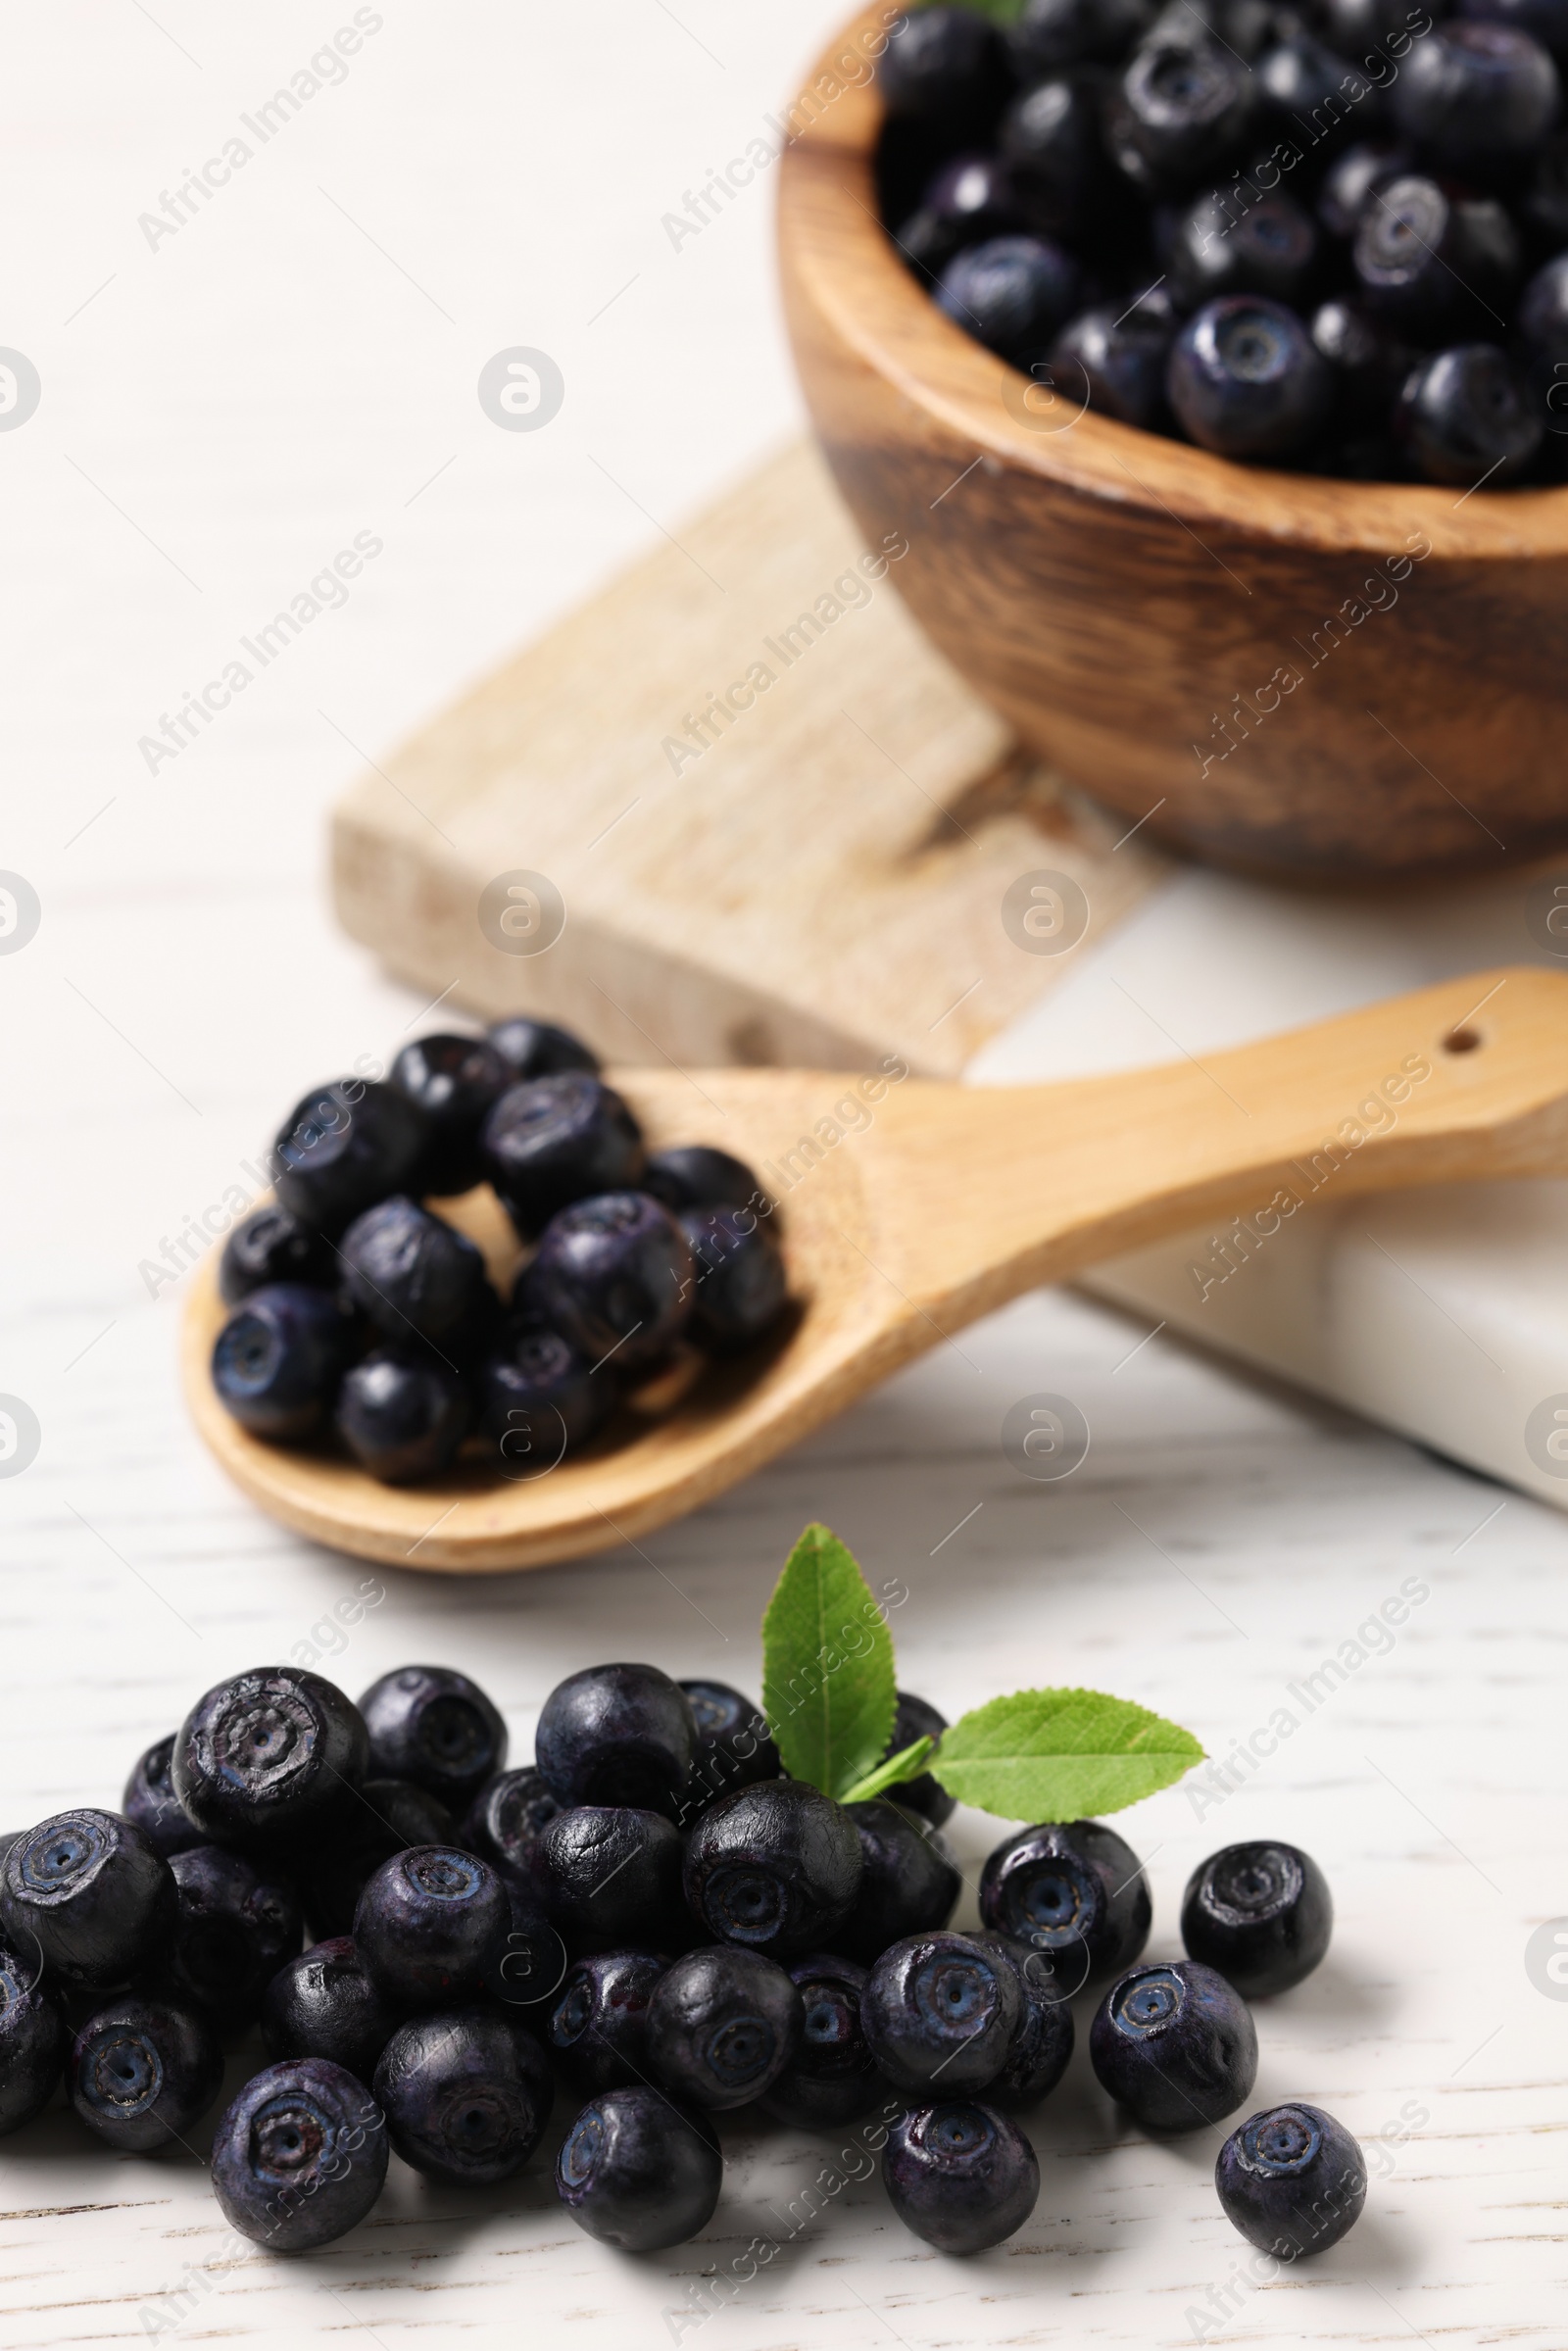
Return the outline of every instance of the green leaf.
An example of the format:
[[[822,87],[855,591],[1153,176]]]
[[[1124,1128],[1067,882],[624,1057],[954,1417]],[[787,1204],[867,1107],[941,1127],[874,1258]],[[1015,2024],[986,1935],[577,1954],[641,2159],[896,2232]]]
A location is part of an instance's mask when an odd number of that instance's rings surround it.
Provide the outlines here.
[[[1008,25],[1020,21],[1027,0],[966,0],[966,5],[974,12],[984,15],[997,24]],[[916,0],[917,5],[936,5],[936,0]]]
[[[786,1563],[763,1618],[763,1709],[787,1773],[836,1797],[867,1776],[884,1756],[892,1736],[896,1706],[893,1647],[884,1615],[850,1552],[824,1525],[807,1527]]]
[[[846,1803],[869,1800],[884,1793],[888,1788],[906,1782],[919,1775],[937,1742],[928,1735],[916,1740],[879,1765],[861,1780],[847,1788],[839,1800]]]
[[[1195,1737],[1139,1705],[1098,1691],[1070,1689],[1028,1690],[998,1698],[966,1714],[943,1736],[932,1769],[944,1788],[959,1800],[1008,1819],[1054,1824],[1117,1811],[1174,1783],[1205,1755]]]

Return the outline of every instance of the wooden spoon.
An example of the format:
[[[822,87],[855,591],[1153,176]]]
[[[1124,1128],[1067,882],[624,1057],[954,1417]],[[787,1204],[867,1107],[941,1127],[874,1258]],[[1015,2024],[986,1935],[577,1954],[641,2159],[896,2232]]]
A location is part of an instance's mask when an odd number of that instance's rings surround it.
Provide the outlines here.
[[[403,1567],[470,1572],[543,1566],[634,1540],[723,1492],[920,1353],[1024,1292],[1194,1226],[1245,1222],[1238,1258],[1266,1244],[1294,1202],[1442,1181],[1568,1173],[1568,975],[1519,968],[1466,977],[1250,1047],[1113,1076],[1020,1089],[983,1089],[793,1070],[622,1071],[613,1077],[656,1147],[702,1138],[751,1162],[780,1202],[777,1221],[800,1312],[788,1336],[749,1365],[690,1367],[571,1461],[512,1480],[473,1464],[417,1489],[390,1489],[328,1453],[279,1448],[251,1439],[220,1407],[210,1384],[209,1355],[223,1315],[214,1250],[198,1271],[182,1332],[185,1390],[200,1433],[233,1480],[274,1517],[325,1544]],[[518,1254],[494,1197],[481,1189],[450,1209],[505,1280]]]

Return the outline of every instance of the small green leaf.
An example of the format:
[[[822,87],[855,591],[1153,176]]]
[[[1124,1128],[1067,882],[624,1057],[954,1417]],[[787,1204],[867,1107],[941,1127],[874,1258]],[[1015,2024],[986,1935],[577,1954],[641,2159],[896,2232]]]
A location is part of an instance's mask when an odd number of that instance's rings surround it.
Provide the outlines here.
[[[869,1800],[884,1793],[887,1789],[918,1776],[935,1747],[935,1740],[927,1736],[916,1740],[879,1765],[861,1780],[846,1789],[839,1801],[846,1803]]]
[[[763,1708],[787,1773],[836,1797],[872,1772],[886,1752],[893,1731],[896,1706],[893,1648],[884,1615],[848,1548],[824,1526],[807,1527],[786,1564],[763,1618]]]
[[[1003,1817],[1031,1822],[1058,1823],[1117,1811],[1174,1783],[1205,1755],[1194,1736],[1137,1704],[1088,1690],[1030,1690],[998,1698],[966,1714],[943,1737],[932,1768],[943,1788],[960,1800]]]
[[[1019,22],[1027,0],[966,0],[966,5],[975,13],[982,14],[998,24],[1006,25]],[[936,4],[936,0],[916,0],[916,4],[922,6]]]

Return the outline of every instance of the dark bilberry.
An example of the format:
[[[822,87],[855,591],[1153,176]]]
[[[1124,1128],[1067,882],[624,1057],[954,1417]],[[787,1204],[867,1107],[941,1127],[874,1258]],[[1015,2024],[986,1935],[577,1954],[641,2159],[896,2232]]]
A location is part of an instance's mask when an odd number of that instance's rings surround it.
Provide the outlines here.
[[[267,1989],[261,2009],[261,2033],[269,2057],[274,2061],[309,2056],[329,2060],[363,2082],[369,2082],[384,2046],[401,2020],[402,2010],[385,1999],[366,1971],[351,1936],[337,1936],[316,1944],[281,1967]]]
[[[893,27],[876,71],[876,85],[891,119],[959,124],[968,132],[984,131],[993,120],[1006,90],[1007,76],[999,36],[985,19],[967,7],[934,6],[905,15]]]
[[[871,1966],[891,1942],[946,1926],[961,1890],[962,1877],[944,1837],[924,1819],[900,1808],[897,1788],[890,1796],[846,1805],[859,1833],[863,1865],[855,1906],[833,1938],[839,1950],[863,1965]]]
[[[565,1977],[551,2007],[545,2033],[546,2042],[574,2089],[584,2096],[648,2082],[651,2071],[645,2043],[648,2009],[655,1985],[670,1962],[645,1950],[621,1949],[589,1955],[577,1961]]]
[[[933,252],[947,245],[941,261],[932,263],[937,275],[955,255],[971,246],[1023,231],[1024,223],[1017,188],[1008,168],[995,155],[957,155],[938,171],[924,189],[919,213],[929,222]]]
[[[530,1272],[530,1294],[539,1300],[551,1325],[560,1331],[592,1367],[613,1362],[617,1377],[657,1364],[680,1336],[692,1312],[694,1265],[691,1247],[679,1221],[649,1194],[629,1190],[605,1192],[562,1209],[544,1229]]]
[[[303,1914],[298,1896],[279,1871],[259,1869],[242,1854],[207,1845],[175,1854],[169,1863],[177,1888],[177,1915],[171,1944],[153,1972],[151,1988],[174,2006],[206,2015],[220,2032],[238,2032],[254,2021],[267,1987],[279,1969],[300,1951]]]
[[[1251,2014],[1240,1994],[1211,1968],[1191,1961],[1137,1967],[1111,1986],[1094,2017],[1090,2034],[1090,2058],[1101,2085],[1148,2131],[1177,2133],[1218,2122],[1242,2105],[1252,2088],[1257,2067],[1257,2041]]]
[[[533,1240],[562,1208],[592,1196],[621,1190],[639,1182],[646,1158],[640,1129],[620,1095],[580,1069],[519,1083],[501,1097],[486,1119],[482,1140],[485,1170],[521,1239]]]
[[[696,1343],[717,1353],[737,1353],[758,1343],[777,1326],[787,1298],[788,1284],[784,1261],[770,1227],[759,1221],[753,1211],[719,1207],[686,1210],[678,1220],[690,1248],[693,1266],[690,1334]]]
[[[276,1135],[274,1150],[277,1198],[300,1222],[334,1237],[374,1202],[405,1190],[416,1174],[427,1139],[428,1123],[419,1107],[396,1087],[355,1078],[325,1086],[303,1098]]]
[[[39,1984],[39,1962],[0,1944],[0,2135],[8,2134],[29,2121],[46,2106],[62,2077],[69,2037],[55,1998]]]
[[[309,2250],[340,2237],[368,2215],[380,2193],[387,2170],[388,2146],[384,2118],[363,2082],[329,2060],[307,2056],[275,2064],[253,2078],[225,2112],[214,2139],[211,2170],[215,2193],[225,2218],[236,2230],[274,2254]]]
[[[498,1709],[478,1685],[455,1668],[416,1665],[385,1673],[364,1692],[358,1704],[368,1734],[371,1769],[379,1777],[413,1782],[461,1814],[486,1782],[501,1772],[507,1759],[508,1732]]]
[[[1211,192],[1180,211],[1172,223],[1165,256],[1174,292],[1184,305],[1194,307],[1223,295],[1253,292],[1288,304],[1299,301],[1317,266],[1317,233],[1310,216],[1290,196],[1282,192],[1263,195],[1241,211],[1225,193]]]
[[[1440,168],[1449,171],[1485,171],[1522,159],[1541,146],[1556,121],[1560,103],[1560,81],[1550,55],[1526,31],[1503,24],[1459,21],[1441,24],[1413,44],[1389,99],[1396,128]]]
[[[697,1734],[693,1767],[680,1819],[685,1827],[709,1804],[738,1788],[780,1778],[782,1762],[758,1705],[730,1686],[710,1680],[688,1680],[678,1685],[692,1704]]]
[[[258,1289],[281,1284],[303,1284],[327,1288],[335,1284],[337,1272],[334,1250],[326,1238],[274,1200],[253,1209],[228,1235],[220,1259],[219,1284],[223,1303],[232,1305]]]
[[[1149,27],[1152,12],[1142,0],[1025,0],[1025,6],[1004,36],[1014,73],[1025,88],[1044,82],[1065,69],[1082,64],[1114,64]]]
[[[1401,394],[1396,428],[1422,472],[1430,479],[1472,489],[1484,480],[1498,488],[1524,474],[1540,450],[1544,431],[1544,411],[1535,403],[1505,352],[1495,345],[1476,343],[1440,352],[1411,373]]]
[[[1416,23],[1418,12],[1407,6],[1407,0],[1320,0],[1320,7],[1329,39],[1336,50],[1347,57],[1358,56],[1365,47],[1378,47]]]
[[[1313,2106],[1294,2102],[1250,2117],[1225,2141],[1215,2164],[1215,2182],[1224,2212],[1245,2238],[1281,2261],[1291,2261],[1326,2250],[1347,2234],[1363,2210],[1369,2181],[1357,2140],[1334,2118]]]
[[[547,1915],[574,1953],[624,1947],[637,1941],[663,1948],[692,1939],[681,1899],[682,1847],[679,1834],[663,1813],[625,1805],[582,1805],[559,1811],[540,1833],[531,1863],[531,1886]]]
[[[1287,141],[1295,131],[1305,129],[1319,155],[1343,146],[1355,118],[1353,111],[1370,93],[1373,85],[1355,66],[1296,24],[1258,57],[1255,72],[1264,107],[1273,119],[1272,127]]]
[[[696,1749],[696,1721],[690,1699],[675,1682],[653,1665],[613,1663],[588,1668],[566,1678],[552,1690],[541,1712],[535,1738],[536,1762],[548,1787],[561,1805],[628,1805],[650,1807],[677,1819]]]
[[[1230,458],[1258,459],[1285,456],[1308,442],[1325,420],[1332,401],[1332,375],[1300,319],[1290,309],[1259,296],[1235,295],[1206,304],[1183,328],[1171,352],[1166,380],[1167,398],[1183,427],[1200,445]]]
[[[464,1824],[461,1842],[499,1869],[525,1877],[540,1831],[561,1807],[536,1765],[527,1765],[500,1773],[476,1793]]]
[[[1512,26],[1530,35],[1542,46],[1552,53],[1560,68],[1568,56],[1568,0],[1461,0],[1455,13],[1464,19],[1492,22]]]
[[[1076,2037],[1072,2011],[1058,1984],[1055,1967],[1049,1955],[990,1930],[978,1930],[969,1938],[1014,1965],[1024,1996],[1024,2009],[1002,2069],[984,2091],[988,2102],[1008,2111],[1034,2106],[1058,2084],[1070,2059]]]
[[[556,2186],[561,2203],[586,2232],[628,2253],[657,2251],[690,2239],[707,2226],[718,2202],[724,2164],[711,2123],[699,2111],[680,2108],[653,2087],[636,2086],[608,2090],[585,2106],[568,2132],[556,2163]]]
[[[1349,147],[1331,164],[1318,190],[1316,207],[1319,220],[1333,236],[1348,241],[1353,238],[1374,193],[1412,171],[1413,159],[1409,148],[1375,142],[1360,142]]]
[[[457,1830],[450,1811],[425,1789],[406,1780],[372,1777],[362,1783],[355,1805],[312,1845],[301,1866],[306,1914],[317,1940],[349,1935],[361,1894],[372,1874],[395,1854],[415,1846],[454,1843]]]
[[[118,2151],[143,2153],[183,2137],[217,2098],[222,2078],[222,2054],[213,2023],[198,2012],[139,1998],[120,1998],[97,2011],[75,2035],[69,2060],[68,2090],[76,2114],[93,2131]]]
[[[306,1669],[276,1666],[230,1677],[204,1694],[177,1733],[171,1770],[176,1793],[185,1810],[213,1842],[277,1848],[319,1831],[349,1809],[368,1765],[368,1738],[357,1709],[334,1685]]]
[[[439,1474],[453,1464],[470,1426],[471,1408],[467,1390],[457,1369],[430,1356],[387,1347],[368,1356],[349,1371],[339,1392],[335,1415],[336,1430],[361,1467],[383,1483],[397,1485],[416,1483]]]
[[[1082,232],[1110,207],[1109,177],[1100,133],[1100,95],[1092,80],[1079,73],[1040,81],[1014,100],[1002,122],[999,144],[1019,210],[1032,232],[1052,238]]]
[[[803,2020],[802,1993],[780,1966],[756,1952],[717,1944],[676,1958],[653,1987],[646,2023],[646,2050],[656,2079],[675,2098],[710,2111],[726,2111],[754,2101],[771,2084],[794,2054]]]
[[[956,1933],[937,1933],[910,1936],[886,1948],[869,1972],[861,2003],[862,2030],[876,2063],[898,2088],[913,2095],[935,2087],[956,2094],[983,2090],[1002,2071],[1026,2008],[1021,1981],[1011,1961]]]
[[[951,2101],[907,2111],[892,2128],[883,2155],[883,2178],[894,2212],[910,2230],[945,2253],[958,2255],[982,2251],[1014,2234],[1034,2210],[1040,2187],[1039,2164],[1031,2144],[1016,2125],[989,2105]]]
[[[1388,417],[1393,397],[1411,361],[1407,349],[1394,342],[1385,327],[1354,301],[1337,297],[1318,306],[1309,323],[1314,344],[1331,368],[1334,382],[1334,418],[1343,430],[1373,430]]]
[[[835,2129],[863,2115],[880,2102],[890,2108],[902,2102],[878,2067],[863,2033],[860,2011],[866,1972],[851,1960],[815,1953],[794,1964],[788,1972],[803,1998],[801,2030],[791,2058],[763,2094],[761,2104],[775,2119],[802,2129]]]
[[[1136,1959],[1147,1941],[1152,1916],[1149,1888],[1137,1856],[1117,1833],[1095,1821],[1082,1821],[1063,1825],[1043,1825],[1019,1831],[993,1850],[982,1872],[979,1897],[981,1916],[988,1927],[1013,1937],[1051,1958],[1060,1997],[1072,1996],[1091,1977],[1121,1972]]]
[[[1568,252],[1563,252],[1540,269],[1529,281],[1521,298],[1518,315],[1518,331],[1530,357],[1552,365],[1568,361]]]
[[[710,1146],[681,1146],[661,1151],[649,1157],[641,1186],[674,1213],[705,1207],[757,1208],[762,1200],[757,1176],[750,1167],[730,1154]]]
[[[1248,1999],[1287,1990],[1309,1975],[1327,1952],[1333,1926],[1332,1894],[1321,1871],[1306,1853],[1284,1843],[1255,1841],[1230,1846],[1211,1856],[1189,1879],[1181,1911],[1182,1939],[1189,1955],[1221,1973]]]
[[[1568,242],[1568,130],[1559,129],[1552,135],[1532,164],[1527,180],[1516,198],[1516,216],[1537,259],[1559,252]]]
[[[24,1964],[40,1963],[74,1984],[119,1984],[157,1961],[172,1934],[176,1908],[175,1886],[170,1865],[143,1831],[116,1814],[83,1808],[58,1814],[19,1837],[7,1852],[0,1874],[0,1921],[6,1942]]]
[[[502,1093],[517,1082],[517,1071],[492,1041],[441,1033],[417,1040],[401,1050],[390,1070],[390,1081],[421,1108],[427,1120],[427,1140],[410,1186],[416,1197],[452,1197],[466,1192],[483,1179],[479,1138],[484,1119]]]
[[[544,1474],[590,1441],[614,1407],[618,1393],[614,1362],[594,1369],[560,1333],[541,1325],[512,1325],[480,1370],[478,1435],[490,1466],[514,1482]]]
[[[597,1075],[601,1063],[591,1049],[573,1034],[554,1024],[515,1014],[490,1024],[486,1037],[510,1066],[514,1083],[578,1070]]]
[[[221,1404],[251,1435],[273,1443],[298,1444],[325,1428],[352,1348],[352,1325],[331,1291],[286,1282],[251,1292],[229,1313],[215,1342],[212,1356],[212,1383]]]
[[[510,2019],[492,2012],[468,2009],[414,2019],[400,2028],[388,2042],[375,2071],[372,2091],[384,2114],[392,2148],[423,2175],[459,2186],[492,2185],[515,2174],[533,2153],[548,2123],[554,2092],[548,2061],[532,2034]]]
[[[684,1877],[686,1899],[694,1915],[715,1939],[742,1944],[785,1963],[808,1950],[831,1948],[833,1937],[853,1910],[862,1867],[859,1833],[850,1813],[805,1783],[783,1780],[759,1784],[718,1799],[694,1825],[687,1843]]]
[[[1368,302],[1405,331],[1433,340],[1466,324],[1482,326],[1491,313],[1506,306],[1520,265],[1517,235],[1503,207],[1493,199],[1465,199],[1420,173],[1409,173],[1372,189],[1356,232],[1353,251],[1355,270]]]
[[[409,2011],[454,2008],[477,1997],[505,1946],[512,1914],[505,1886],[488,1864],[452,1846],[412,1847],[383,1863],[367,1884],[355,1912],[353,1939],[368,1973],[386,1998]]]
[[[1139,307],[1110,302],[1080,314],[1060,333],[1049,354],[1053,383],[1066,398],[1087,398],[1092,410],[1126,424],[1153,430],[1165,415],[1165,374],[1174,328],[1170,322],[1143,316]]]
[[[509,1905],[510,1923],[503,1947],[485,1972],[486,1992],[532,2030],[538,2031],[572,1963],[561,1934],[549,1919],[532,1883],[523,1884],[503,1871],[499,1873]]]
[[[343,1295],[389,1342],[423,1339],[438,1342],[471,1317],[486,1282],[483,1256],[471,1241],[411,1198],[396,1196],[367,1210],[346,1229],[340,1247]]]
[[[1074,259],[1054,243],[1036,237],[1013,235],[989,240],[961,252],[943,272],[937,292],[938,307],[973,337],[1004,358],[1019,364],[1045,349],[1077,306],[1081,274]]]
[[[1134,184],[1150,194],[1176,193],[1220,171],[1245,140],[1256,107],[1256,86],[1247,63],[1223,44],[1195,33],[1192,37],[1152,37],[1135,53],[1114,91],[1106,115],[1107,140],[1115,163]]]
[[[171,1767],[175,1737],[172,1733],[146,1750],[131,1772],[122,1796],[121,1810],[124,1817],[142,1830],[165,1858],[209,1841],[184,1811],[173,1789]]]

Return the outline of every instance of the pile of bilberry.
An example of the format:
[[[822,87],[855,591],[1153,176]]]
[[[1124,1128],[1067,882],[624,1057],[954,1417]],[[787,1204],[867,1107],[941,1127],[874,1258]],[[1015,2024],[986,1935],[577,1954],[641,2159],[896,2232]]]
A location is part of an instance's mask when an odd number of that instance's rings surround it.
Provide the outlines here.
[[[229,1313],[212,1350],[213,1387],[227,1411],[254,1436],[290,1446],[334,1438],[365,1470],[388,1484],[412,1484],[447,1471],[464,1450],[512,1480],[539,1476],[596,1437],[627,1395],[664,1370],[687,1344],[718,1356],[743,1354],[778,1330],[788,1308],[785,1265],[770,1221],[774,1204],[746,1165],[719,1150],[694,1145],[650,1154],[634,1115],[582,1042],[556,1026],[519,1017],[497,1022],[484,1037],[429,1035],[400,1052],[385,1082],[355,1077],[314,1090],[291,1112],[272,1149],[275,1200],[250,1213],[225,1242],[219,1279]],[[484,1184],[492,1185],[524,1249],[504,1306],[475,1243],[425,1204]]]
[[[877,72],[887,115],[878,159],[882,215],[904,257],[954,321],[1039,383],[1017,409],[1042,430],[1064,427],[1085,407],[1126,424],[1186,438],[1226,457],[1360,479],[1421,479],[1470,488],[1563,478],[1568,441],[1568,129],[1562,124],[1561,74],[1568,63],[1568,0],[982,0],[914,10],[893,30]]]
[[[826,1530],[810,1529],[791,1558],[763,1627],[766,1716],[731,1687],[632,1663],[573,1673],[544,1701],[533,1764],[508,1769],[506,1726],[482,1689],[459,1671],[413,1665],[378,1678],[358,1703],[309,1669],[266,1667],[220,1683],[133,1769],[120,1811],[70,1810],[4,1840],[0,1879],[0,2131],[36,2116],[62,2079],[80,2121],[112,2149],[143,2153],[185,2137],[220,2096],[224,2040],[259,2025],[268,2057],[218,2121],[210,2169],[219,2203],[237,2231],[277,2253],[324,2245],[366,2218],[383,2186],[390,2151],[443,2185],[492,2185],[516,2174],[541,2145],[560,2078],[579,2105],[554,2166],[559,2200],[585,2231],[628,2252],[662,2249],[702,2231],[717,2208],[724,2168],[712,2117],[748,2107],[806,2131],[861,2127],[899,2219],[945,2253],[971,2253],[1010,2236],[1035,2208],[1040,2166],[1015,2117],[1057,2085],[1073,2050],[1072,1994],[1108,1978],[1088,2040],[1102,2085],[1151,2133],[1186,2132],[1235,2114],[1252,2090],[1258,2048],[1248,1999],[1298,1984],[1329,1945],[1331,1897],[1313,1861],[1283,1842],[1237,1844],[1211,1857],[1188,1884],[1181,1917],[1185,1961],[1139,1965],[1152,1912],[1142,1864],[1117,1833],[1092,1819],[1023,1828],[995,1848],[979,1881],[980,1929],[949,1931],[961,1876],[941,1830],[961,1788],[1028,1787],[1029,1756],[1120,1792],[1166,1785],[1201,1752],[1175,1725],[1093,1691],[1026,1692],[983,1706],[956,1726],[893,1685],[885,1615]],[[1355,2140],[1319,2108],[1294,2103],[1250,2117],[1223,2145],[1215,2172],[1222,2205],[1241,2231],[1282,2260],[1332,2245],[1360,2213],[1367,2178]],[[785,1767],[811,1756],[843,1800]]]

